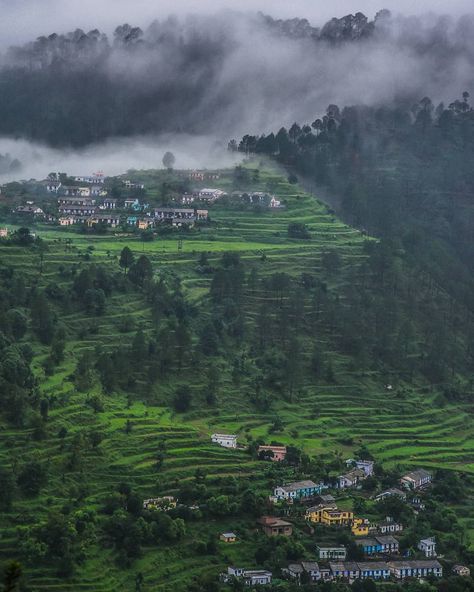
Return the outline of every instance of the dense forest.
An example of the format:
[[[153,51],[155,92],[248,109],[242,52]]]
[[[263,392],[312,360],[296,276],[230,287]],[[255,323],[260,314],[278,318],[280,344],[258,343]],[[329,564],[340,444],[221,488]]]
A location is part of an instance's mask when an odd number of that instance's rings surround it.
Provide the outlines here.
[[[277,133],[259,136],[245,136],[238,145],[233,140],[228,147],[247,153],[266,154],[288,167],[303,179],[317,192],[317,188],[324,189],[338,200],[337,206],[346,220],[371,234],[382,236],[396,251],[403,252],[415,269],[427,274],[435,290],[441,288],[449,293],[460,310],[464,310],[459,319],[464,326],[471,326],[468,349],[472,353],[472,313],[474,309],[473,251],[474,219],[473,196],[474,114],[469,102],[469,93],[465,92],[461,98],[446,106],[436,105],[427,97],[411,107],[352,107],[340,109],[335,105],[330,105],[323,117],[301,126],[295,123],[289,130],[281,128]]]

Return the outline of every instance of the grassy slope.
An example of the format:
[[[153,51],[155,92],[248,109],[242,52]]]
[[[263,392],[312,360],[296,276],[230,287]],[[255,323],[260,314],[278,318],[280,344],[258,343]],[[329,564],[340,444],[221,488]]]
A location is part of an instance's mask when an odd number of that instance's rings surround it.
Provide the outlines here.
[[[61,403],[50,412],[48,437],[39,443],[32,440],[28,429],[18,430],[1,423],[1,462],[24,462],[33,452],[50,463],[52,479],[38,500],[18,500],[10,515],[0,516],[0,559],[15,556],[15,526],[44,516],[50,508],[60,508],[71,497],[71,488],[82,482],[87,486],[86,505],[92,507],[121,481],[126,480],[145,497],[174,489],[180,480],[192,477],[197,467],[203,468],[211,482],[214,475],[252,476],[265,492],[270,486],[263,464],[252,461],[244,452],[223,450],[210,444],[209,435],[214,429],[258,436],[266,435],[276,412],[284,420],[285,430],[276,437],[284,442],[297,444],[313,455],[331,456],[336,451],[349,454],[346,439],[366,443],[377,459],[388,465],[400,464],[458,469],[474,473],[474,429],[470,409],[461,405],[435,408],[433,396],[422,384],[410,384],[404,397],[383,387],[389,378],[370,372],[349,371],[341,358],[337,385],[305,384],[305,395],[295,403],[279,402],[268,416],[242,404],[242,395],[236,386],[226,382],[218,409],[195,409],[185,416],[174,416],[165,404],[175,385],[173,381],[160,383],[147,392],[146,401],[135,401],[129,409],[124,395],[106,398],[104,413],[96,413],[84,404],[87,395],[75,392],[68,378],[82,349],[131,339],[117,331],[121,317],[132,314],[146,329],[150,316],[140,296],[120,295],[109,300],[106,314],[98,320],[100,331],[84,341],[69,342],[65,361],[53,377],[45,378],[39,365],[45,354],[38,345],[35,363],[43,394],[56,395]],[[144,244],[132,238],[87,236],[46,228],[39,232],[52,242],[40,283],[58,282],[58,267],[79,263],[89,244],[94,246],[91,260],[116,266],[118,253],[127,244],[136,252],[143,250],[152,260],[156,270],[166,270],[181,276],[187,296],[198,304],[211,280],[195,273],[197,253],[207,251],[212,262],[225,250],[237,250],[264,275],[280,269],[296,276],[307,270],[318,271],[321,252],[328,247],[338,250],[346,267],[363,257],[361,233],[339,222],[322,204],[280,179],[277,194],[288,201],[286,210],[261,213],[232,211],[215,204],[210,211],[218,226],[184,239],[181,252],[175,237]],[[70,582],[60,581],[45,569],[28,569],[33,590],[79,590],[99,592],[133,589],[134,573],[143,571],[149,589],[173,589],[190,575],[219,569],[210,559],[194,556],[190,537],[179,547],[149,548],[130,571],[114,568],[111,553],[92,548],[87,559]],[[68,427],[68,440],[80,429],[96,427],[106,435],[99,452],[84,458],[81,475],[63,472],[64,457],[57,434],[61,426]],[[1,257],[31,278],[37,275],[38,262],[19,248],[1,248]],[[289,241],[285,235],[289,221],[308,223],[314,238],[310,241]],[[252,562],[252,544],[243,542],[223,549],[228,561]],[[167,458],[159,474],[152,468],[158,439],[166,440]],[[206,524],[206,533],[239,528],[234,520]],[[82,315],[69,315],[62,319],[73,334],[85,321]],[[258,190],[273,173],[266,170],[254,187]],[[128,418],[134,423],[130,435],[123,430]],[[466,515],[467,526],[473,527],[473,516]],[[190,525],[191,536],[202,526]],[[66,246],[65,238],[72,239],[72,248]]]

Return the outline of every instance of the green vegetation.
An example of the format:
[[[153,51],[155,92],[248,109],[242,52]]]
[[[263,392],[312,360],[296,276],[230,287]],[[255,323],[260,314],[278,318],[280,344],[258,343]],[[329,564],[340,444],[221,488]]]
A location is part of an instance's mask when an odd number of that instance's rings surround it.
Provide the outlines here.
[[[230,563],[277,566],[313,553],[320,532],[310,536],[300,517],[294,542],[270,542],[254,532],[256,519],[265,509],[265,498],[277,483],[292,478],[326,478],[342,470],[344,457],[357,453],[372,454],[381,468],[373,488],[395,485],[399,468],[427,467],[438,471],[440,487],[425,518],[407,533],[407,549],[415,535],[434,527],[449,561],[461,555],[471,562],[468,536],[474,525],[469,487],[473,479],[472,360],[468,355],[468,327],[462,323],[462,310],[427,274],[423,275],[399,245],[387,239],[380,242],[341,222],[327,207],[284,178],[271,166],[255,161],[222,175],[221,189],[266,190],[271,187],[285,208],[243,207],[227,197],[209,208],[212,222],[192,231],[163,234],[148,242],[122,232],[88,235],[44,225],[33,229],[40,239],[21,228],[0,244],[1,347],[0,557],[21,562],[24,580],[31,591],[217,590],[216,575]],[[279,466],[257,460],[257,442],[276,442],[292,446],[290,461]],[[172,494],[187,506],[167,512],[142,512],[142,499]],[[210,443],[211,432],[235,433],[250,450],[226,450]],[[348,507],[363,503],[368,516],[382,516],[386,508],[377,507],[362,493],[347,498]],[[136,176],[147,180],[151,199],[163,198],[162,177],[151,171]],[[233,547],[217,541],[219,532],[235,530],[240,539]],[[9,564],[9,577],[18,579],[18,564]],[[458,483],[458,494],[448,497],[452,482]]]

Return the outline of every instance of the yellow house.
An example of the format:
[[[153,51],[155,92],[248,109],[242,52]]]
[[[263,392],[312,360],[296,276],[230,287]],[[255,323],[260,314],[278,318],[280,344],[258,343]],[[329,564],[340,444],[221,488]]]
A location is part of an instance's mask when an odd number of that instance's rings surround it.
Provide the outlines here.
[[[323,524],[330,526],[344,526],[352,524],[354,516],[353,512],[330,507],[325,507],[321,508],[317,506],[308,509],[306,512],[306,519],[311,522]]]
[[[351,530],[353,535],[358,536],[367,536],[369,533],[369,523],[363,519],[361,518],[354,518]]]

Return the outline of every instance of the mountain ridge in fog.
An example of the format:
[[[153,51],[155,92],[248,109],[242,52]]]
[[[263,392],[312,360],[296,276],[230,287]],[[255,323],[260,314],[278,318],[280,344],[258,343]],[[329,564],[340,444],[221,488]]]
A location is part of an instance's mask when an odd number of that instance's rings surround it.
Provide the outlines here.
[[[69,34],[51,33],[21,47],[12,48],[3,56],[0,74],[0,135],[38,141],[53,146],[85,146],[116,137],[182,133],[214,135],[222,140],[249,130],[261,132],[296,121],[310,121],[319,116],[328,104],[392,104],[398,101],[416,101],[427,94],[435,101],[448,100],[469,88],[474,58],[474,19],[468,16],[457,19],[446,17],[394,17],[387,11],[380,11],[372,22],[361,13],[331,20],[320,28],[314,27],[305,19],[274,19],[269,16],[225,12],[212,16],[170,17],[162,21],[155,21],[145,30],[129,25],[117,26],[112,40],[95,28],[87,33],[79,29]]]

